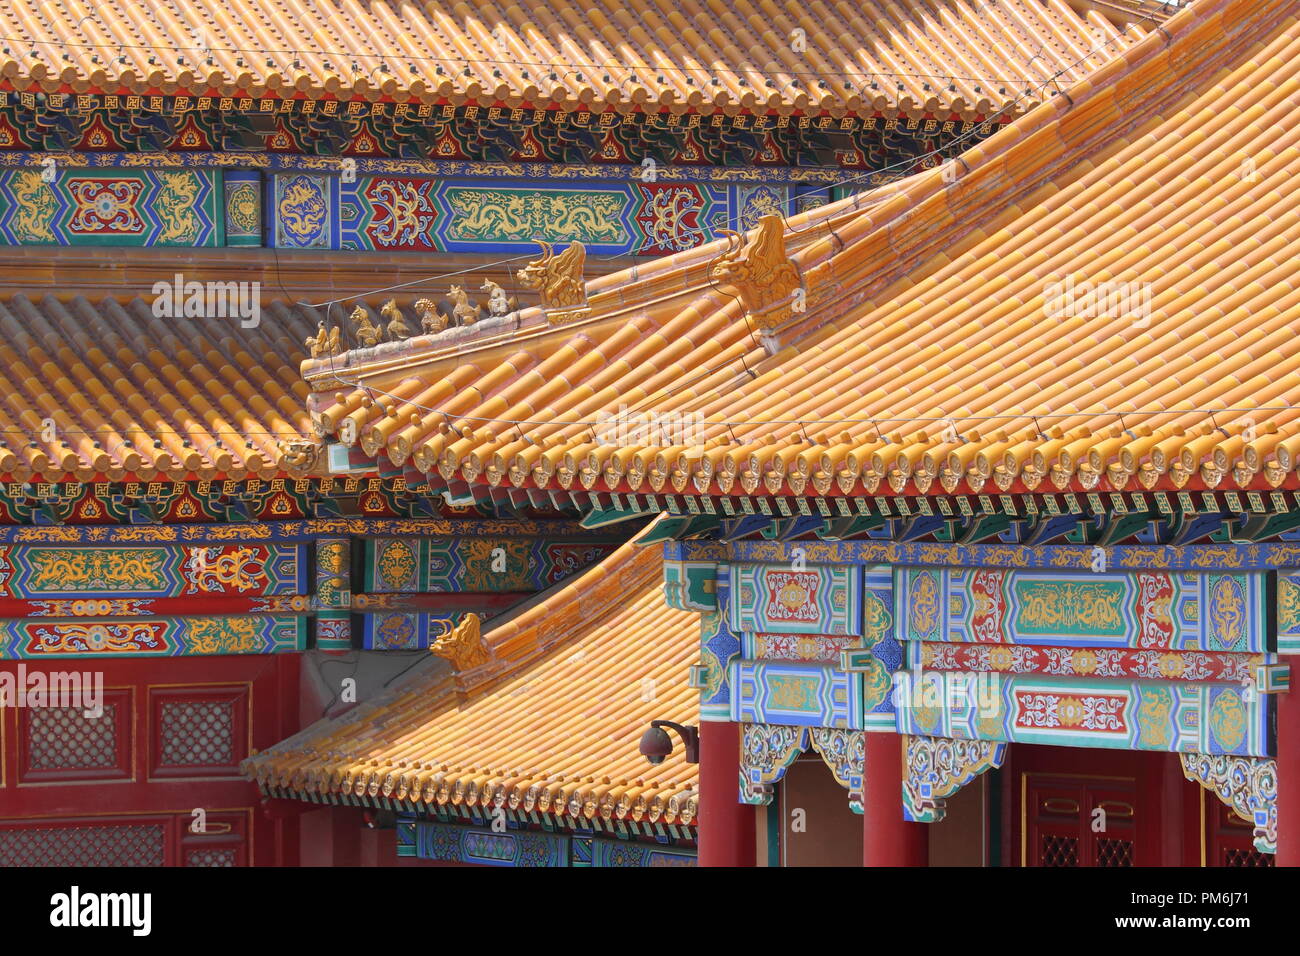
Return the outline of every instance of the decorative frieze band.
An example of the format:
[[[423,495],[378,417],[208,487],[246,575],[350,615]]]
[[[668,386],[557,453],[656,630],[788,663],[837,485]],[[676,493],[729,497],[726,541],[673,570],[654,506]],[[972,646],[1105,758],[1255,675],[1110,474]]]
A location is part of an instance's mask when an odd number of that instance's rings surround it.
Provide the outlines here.
[[[1196,650],[1217,652],[1258,653],[1272,650],[1272,581],[1265,573],[1177,573],[1166,571],[1119,572],[1099,569],[1079,571],[1026,571],[980,568],[896,568],[894,604],[900,638],[906,640],[1122,648]]]
[[[859,569],[795,564],[780,566],[748,564],[731,565],[731,594],[730,623],[734,631],[843,635],[861,633],[861,606],[862,576]]]
[[[1062,678],[1039,675],[925,671],[917,676],[905,671],[895,675],[898,730],[902,733],[990,741],[1157,751],[1266,756],[1271,750],[1269,719],[1272,701],[1250,685],[1166,681]]]

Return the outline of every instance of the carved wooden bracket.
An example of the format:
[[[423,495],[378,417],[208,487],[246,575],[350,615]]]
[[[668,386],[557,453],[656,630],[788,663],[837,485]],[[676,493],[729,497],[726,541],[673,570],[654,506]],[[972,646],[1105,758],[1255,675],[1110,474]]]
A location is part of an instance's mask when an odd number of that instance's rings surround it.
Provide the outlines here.
[[[1186,777],[1212,792],[1242,819],[1254,824],[1254,846],[1262,852],[1275,854],[1277,843],[1277,762],[1270,758],[1248,757],[1219,754],[1181,753],[1180,757]]]
[[[946,816],[946,800],[984,771],[1001,766],[1006,756],[1007,744],[987,741],[954,739],[906,734],[907,772],[903,782],[903,817],[910,821],[932,823],[941,821]]]

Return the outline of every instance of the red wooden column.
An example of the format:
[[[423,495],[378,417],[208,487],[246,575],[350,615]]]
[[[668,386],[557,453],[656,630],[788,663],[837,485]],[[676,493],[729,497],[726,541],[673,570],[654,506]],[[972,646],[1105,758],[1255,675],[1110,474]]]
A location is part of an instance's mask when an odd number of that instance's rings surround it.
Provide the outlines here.
[[[1277,845],[1276,866],[1300,866],[1300,689],[1293,685],[1291,690],[1277,695]]]
[[[698,824],[699,842],[698,865],[712,867],[748,867],[756,864],[756,821],[755,806],[739,803],[740,724],[732,722],[701,721],[699,725],[700,750],[699,759],[700,790]]]
[[[928,824],[904,821],[902,812],[903,752],[901,735],[885,732],[866,732],[865,737],[865,750],[863,791],[863,866],[868,867],[924,867],[928,865]]]

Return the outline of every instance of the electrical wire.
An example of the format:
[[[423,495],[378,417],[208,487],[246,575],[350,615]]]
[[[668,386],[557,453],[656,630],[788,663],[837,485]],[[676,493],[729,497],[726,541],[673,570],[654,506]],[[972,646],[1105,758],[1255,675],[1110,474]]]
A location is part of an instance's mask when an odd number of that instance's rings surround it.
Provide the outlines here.
[[[948,416],[874,417],[863,419],[818,419],[709,421],[709,425],[720,425],[729,428],[750,426],[797,425],[802,428],[808,425],[839,425],[872,424],[880,435],[880,423],[892,424],[936,422],[967,422],[1013,420],[1024,418],[1023,414],[1006,413],[980,416]],[[388,287],[362,292],[349,296],[317,303],[297,301],[297,305],[314,309],[324,307],[329,312],[334,305],[356,299],[398,290],[445,278],[461,275],[530,258],[531,254],[504,258],[470,268],[437,274]],[[934,149],[876,170],[870,170],[823,187],[827,190],[838,188],[905,166],[914,167],[932,157],[944,157],[957,145],[979,133],[979,124],[945,144],[941,149]],[[513,427],[537,425],[589,426],[606,425],[608,421],[507,419],[455,414],[456,421],[492,423]],[[188,433],[172,429],[117,429],[106,427],[101,429],[55,429],[58,435],[78,435],[115,434],[125,437],[134,432],[148,436],[169,435],[183,439],[189,448],[193,446]],[[1165,409],[1141,411],[1133,410],[1126,414],[1173,415],[1240,412],[1253,413],[1295,410],[1297,406],[1284,405],[1234,409]],[[453,415],[445,411],[402,400],[394,394],[358,381],[348,381],[339,376],[341,384],[365,389],[372,397],[376,394],[402,401],[405,408],[416,408],[430,414],[441,414],[449,423]],[[1039,85],[1040,92],[1073,68],[1123,36],[1136,24],[1131,24],[1115,36],[1095,46],[1068,66],[1064,67]],[[214,436],[230,435],[247,439],[253,437],[263,437],[283,440],[286,436],[279,432],[216,430],[202,429],[205,433]],[[1069,418],[1100,414],[1116,414],[1103,408],[1099,413],[1080,410],[1067,413],[1039,413],[1038,418]],[[1028,97],[1033,92],[1027,88],[982,122],[989,123],[991,118],[1011,109],[1023,97]],[[32,433],[22,429],[0,429],[0,434],[18,434],[33,438]],[[739,214],[726,220],[716,220],[710,224],[715,229],[720,222],[739,222],[744,216]],[[678,235],[689,235],[708,232],[707,226]],[[279,249],[272,246],[279,278]],[[719,369],[705,369],[701,377],[713,374]],[[291,298],[281,281],[280,287],[287,300]],[[630,253],[621,253],[607,258],[623,257]],[[896,76],[911,75],[891,73],[880,76]],[[333,370],[333,355],[328,366]],[[797,201],[798,197],[791,197],[788,202]],[[754,333],[751,324],[750,333],[752,339]],[[1154,18],[1143,17],[1154,22]]]
[[[559,425],[564,427],[608,425],[610,421],[509,419],[453,413],[404,399],[388,391],[336,373],[339,383],[363,389],[373,398],[377,394],[401,403],[403,408],[412,408],[428,414],[442,415],[452,429],[451,420],[503,425],[507,428],[528,425]],[[864,419],[801,419],[791,420],[709,421],[708,426],[742,427],[750,425],[836,425],[873,424],[880,431],[880,423],[891,424],[935,422],[1015,420],[1025,418],[1023,414],[1005,413],[985,416],[886,417],[875,416]],[[1114,37],[1093,47],[1068,66],[1062,68],[1040,85],[1039,90],[1044,89],[1073,67],[1083,62],[1124,35],[1132,25]],[[928,157],[944,155],[938,150],[932,150],[918,157],[913,157],[880,170],[869,171],[843,181],[847,184],[906,163],[912,165]],[[1192,414],[1206,411],[1201,409],[1163,410],[1151,412],[1132,411],[1127,414]],[[1072,418],[1088,415],[1084,410],[1065,413],[1040,413],[1039,418]],[[945,145],[946,150],[979,131],[976,127]],[[1292,410],[1294,405],[1275,408],[1241,409],[1250,412]],[[1001,108],[1006,110],[1016,103],[1017,97]],[[330,356],[329,369],[334,372],[333,356]],[[1104,409],[1094,414],[1116,414]],[[1021,96],[1029,96],[1032,91],[1027,89]]]

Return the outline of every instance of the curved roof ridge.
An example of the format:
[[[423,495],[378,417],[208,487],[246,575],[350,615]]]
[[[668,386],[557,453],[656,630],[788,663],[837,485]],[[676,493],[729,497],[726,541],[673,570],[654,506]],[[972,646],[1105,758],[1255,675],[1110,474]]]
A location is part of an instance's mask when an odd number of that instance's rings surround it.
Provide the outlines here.
[[[502,666],[466,690],[431,657],[372,701],[315,724],[244,762],[242,770],[264,788],[295,793],[347,793],[425,802],[517,807],[589,817],[596,815],[690,823],[695,814],[696,765],[687,764],[680,748],[663,764],[650,768],[638,752],[636,739],[653,718],[696,723],[699,694],[686,681],[686,668],[698,652],[699,617],[667,607],[662,598],[662,549],[640,545],[633,539],[583,574],[560,585],[540,603],[482,633],[483,644]]]
[[[1136,477],[1144,488],[1210,490],[1229,476],[1241,490],[1276,490],[1295,470],[1300,452],[1300,411],[1292,379],[1300,364],[1284,328],[1294,313],[1292,264],[1285,257],[1300,209],[1291,186],[1296,143],[1294,5],[1272,0],[1200,0],[1104,69],[961,156],[955,167],[919,175],[856,217],[842,204],[784,230],[769,223],[746,239],[750,278],[781,276],[785,263],[803,267],[808,306],[767,331],[753,319],[775,299],[746,294],[744,275],[680,297],[644,300],[644,307],[556,334],[536,356],[552,362],[540,378],[484,355],[478,391],[455,404],[395,407],[387,418],[361,405],[362,389],[313,397],[312,413],[327,434],[346,416],[394,456],[394,436],[407,443],[414,464],[426,473],[504,488],[654,494],[952,494],[996,483],[1000,491],[1031,492],[1049,477],[1058,491],[1121,490]],[[655,263],[663,288],[700,273],[698,257]],[[413,356],[406,371],[435,396],[447,371]],[[690,427],[690,438],[645,431],[644,417]],[[627,441],[604,428],[624,408],[633,419]],[[390,388],[382,373],[364,383],[378,392]],[[1078,281],[1079,304],[1060,308]],[[1228,425],[1206,410],[1232,410]],[[635,281],[621,294],[636,301]]]

